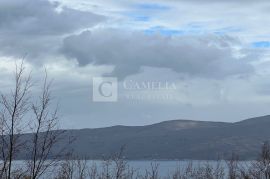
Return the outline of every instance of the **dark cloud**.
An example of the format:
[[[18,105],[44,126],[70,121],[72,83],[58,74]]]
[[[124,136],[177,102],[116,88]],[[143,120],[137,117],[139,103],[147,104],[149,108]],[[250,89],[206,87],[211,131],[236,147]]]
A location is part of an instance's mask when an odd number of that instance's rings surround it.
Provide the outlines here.
[[[167,68],[179,73],[191,76],[211,78],[224,78],[233,75],[243,75],[251,73],[253,71],[253,67],[249,63],[249,56],[235,57],[233,45],[237,45],[238,41],[230,37],[206,36],[186,36],[168,37],[160,35],[148,35],[140,32],[135,33],[113,30],[106,30],[104,31],[93,31],[95,32],[86,31],[78,35],[74,35],[67,37],[64,41],[62,52],[68,57],[75,58],[81,66],[89,64],[102,65],[113,65],[115,68],[112,74],[121,78],[125,78],[126,76],[138,73],[144,66],[148,67]]]
[[[5,55],[20,56],[26,53],[33,58],[45,54],[50,54],[50,52],[54,51],[61,42],[63,35],[71,33],[84,28],[91,27],[104,20],[104,16],[97,15],[90,12],[86,12],[65,7],[61,9],[59,3],[52,3],[46,0],[0,0],[0,52]]]

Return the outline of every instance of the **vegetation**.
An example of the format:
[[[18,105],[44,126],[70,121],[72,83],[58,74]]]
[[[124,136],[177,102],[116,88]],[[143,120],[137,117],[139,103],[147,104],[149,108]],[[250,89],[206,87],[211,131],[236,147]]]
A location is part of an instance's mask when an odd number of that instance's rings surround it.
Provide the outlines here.
[[[59,149],[56,154],[48,160],[52,149],[61,138],[64,132],[63,130],[58,130],[58,118],[57,107],[53,107],[52,102],[51,89],[51,82],[48,82],[46,70],[45,73],[45,77],[39,91],[39,95],[35,96],[33,95],[32,88],[34,84],[30,73],[27,74],[23,62],[19,65],[16,64],[15,79],[15,83],[14,88],[8,94],[1,94],[0,103],[0,156],[1,160],[0,167],[0,179],[21,178],[25,176],[29,178],[34,179],[38,178],[49,168],[58,162],[59,155],[64,153],[64,148]],[[23,167],[15,167],[14,160],[21,152],[23,150],[27,150],[27,156],[30,160],[26,161]],[[24,133],[29,133],[29,132],[33,133],[32,137],[28,138],[24,138]]]
[[[261,152],[259,157],[256,161],[248,162],[239,162],[237,155],[233,154],[230,160],[226,161],[218,161],[214,166],[207,162],[200,165],[194,164],[191,162],[186,166],[181,168],[181,167],[176,168],[173,172],[166,174],[168,176],[160,175],[158,163],[151,163],[150,170],[147,170],[143,173],[129,166],[128,162],[124,159],[121,152],[110,159],[104,160],[100,167],[95,164],[87,165],[87,160],[68,160],[62,163],[57,175],[56,179],[116,179],[270,179],[270,146],[268,142],[265,142],[262,147]]]

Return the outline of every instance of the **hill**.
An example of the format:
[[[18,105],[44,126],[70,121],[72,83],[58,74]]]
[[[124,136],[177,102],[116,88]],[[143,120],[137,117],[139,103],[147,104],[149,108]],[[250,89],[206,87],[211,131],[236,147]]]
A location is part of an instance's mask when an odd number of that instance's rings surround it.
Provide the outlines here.
[[[265,141],[270,139],[270,116],[263,116],[232,123],[184,120],[179,120],[167,121],[155,124],[144,126],[115,126],[103,128],[72,130],[67,130],[65,134],[65,138],[74,137],[77,139],[68,147],[68,151],[73,151],[76,156],[85,157],[92,159],[101,159],[109,156],[119,151],[122,146],[125,146],[125,157],[129,159],[138,159],[142,160],[149,159],[165,159],[163,160],[183,159],[210,160],[219,158],[228,159],[234,151],[242,159],[255,159],[259,153],[261,144]],[[29,137],[30,133],[23,137]]]
[[[82,156],[86,156],[93,159],[100,159],[116,152],[123,146],[125,146],[125,157],[132,159],[206,159],[229,158],[232,152],[237,153],[241,159],[255,159],[263,142],[270,139],[270,116],[264,116],[233,123],[211,122],[184,120],[179,120],[167,121],[155,124],[144,126],[116,126],[104,128],[92,129],[87,129],[67,131],[67,134],[76,137],[76,141],[72,144],[72,148],[77,155]]]

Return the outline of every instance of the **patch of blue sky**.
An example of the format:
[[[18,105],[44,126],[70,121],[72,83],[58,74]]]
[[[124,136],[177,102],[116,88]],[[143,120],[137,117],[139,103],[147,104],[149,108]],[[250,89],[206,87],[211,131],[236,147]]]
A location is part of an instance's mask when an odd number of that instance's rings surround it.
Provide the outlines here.
[[[229,33],[236,33],[243,32],[244,30],[244,29],[237,27],[227,27],[216,29],[207,28],[207,27],[204,23],[198,22],[194,22],[183,26],[180,28],[179,29],[175,28],[170,28],[162,26],[154,26],[144,30],[145,33],[150,35],[153,34],[159,34],[168,36],[177,35],[194,35],[211,34],[213,33],[217,35],[225,35]]]
[[[187,34],[191,34],[194,35],[199,34],[197,35],[202,34],[207,32],[207,31],[205,27],[205,24],[200,22],[193,22],[191,23],[190,23],[182,27],[183,30],[184,28],[184,32]]]
[[[129,13],[124,13],[124,15],[129,17],[130,18],[135,21],[138,21],[147,22],[151,20],[151,17],[147,15],[141,14],[137,12],[127,12]]]
[[[122,13],[123,15],[128,17],[135,21],[147,22],[151,20],[154,14],[159,12],[160,11],[169,10],[170,8],[170,7],[165,5],[154,3],[139,3],[141,4],[136,4],[132,6],[133,8],[134,9],[127,12]]]
[[[256,41],[258,42],[253,42],[251,45],[252,47],[257,48],[270,48],[270,41]]]
[[[172,9],[168,6],[155,3],[142,3],[140,4],[135,5],[135,7],[141,10],[153,10],[157,11],[155,10],[162,11]]]
[[[144,33],[150,35],[156,34],[160,34],[166,36],[180,35],[184,34],[184,31],[175,29],[171,29],[160,26],[154,26],[156,27],[152,27],[148,29],[144,30]]]
[[[225,35],[231,33],[236,33],[243,32],[244,30],[244,29],[240,27],[230,26],[219,28],[211,28],[211,24],[209,29],[209,23],[212,24],[214,23],[212,22],[191,22],[181,28],[184,29],[187,34],[194,34],[192,35],[208,33],[213,33],[217,35]]]
[[[150,21],[150,17],[148,16],[142,16],[144,15],[141,16],[137,15],[139,16],[133,16],[133,20],[135,21],[139,21],[146,22]]]

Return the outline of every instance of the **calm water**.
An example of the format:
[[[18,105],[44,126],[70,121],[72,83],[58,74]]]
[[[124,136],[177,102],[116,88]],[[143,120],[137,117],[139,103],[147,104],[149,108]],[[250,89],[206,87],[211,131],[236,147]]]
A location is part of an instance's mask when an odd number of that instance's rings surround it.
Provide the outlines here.
[[[208,164],[209,164],[212,166],[216,166],[218,162],[214,161],[198,161],[194,160],[192,161],[188,160],[176,161],[167,161],[161,160],[163,161],[158,160],[154,160],[152,161],[128,161],[128,165],[137,171],[141,172],[139,173],[143,173],[147,170],[151,170],[151,165],[157,165],[159,170],[159,174],[163,176],[174,171],[178,168],[182,169],[186,167],[192,162],[192,164],[195,168],[201,165]],[[102,161],[88,161],[89,165],[96,163],[97,165],[101,165],[102,163]],[[225,161],[224,160],[221,164],[225,166]]]

